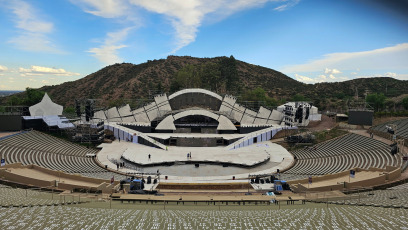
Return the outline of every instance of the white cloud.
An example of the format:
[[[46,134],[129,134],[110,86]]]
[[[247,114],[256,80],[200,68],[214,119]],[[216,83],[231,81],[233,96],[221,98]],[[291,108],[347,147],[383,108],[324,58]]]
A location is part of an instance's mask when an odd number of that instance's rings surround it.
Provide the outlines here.
[[[9,87],[6,85],[2,85],[4,84],[0,85],[0,89],[5,89]]]
[[[394,46],[360,52],[338,53],[325,54],[322,58],[310,61],[304,64],[286,66],[280,69],[281,72],[288,73],[311,72],[317,72],[327,68],[332,68],[335,66],[343,70],[367,70],[398,69],[408,70],[408,66],[407,62],[408,58],[408,43],[403,43]]]
[[[57,69],[57,68],[44,67],[40,66],[31,66],[31,68],[27,69],[20,67],[18,70],[18,71],[21,75],[22,76],[39,76],[46,75],[65,76],[78,76],[81,74],[77,73],[69,72],[61,68]]]
[[[294,76],[295,79],[304,83],[309,84],[319,83],[326,82],[338,82],[342,81],[351,80],[348,78],[343,76],[339,77],[337,77],[332,74],[327,75],[321,74],[314,77],[308,77],[300,75],[295,73]]]
[[[164,15],[175,31],[176,42],[175,47],[172,52],[173,53],[185,46],[195,41],[198,32],[198,28],[202,25],[203,20],[211,16],[211,19],[218,18],[224,18],[239,11],[256,7],[260,7],[268,2],[283,3],[285,4],[274,9],[281,11],[296,5],[301,0],[218,0],[214,1],[206,0],[115,0],[71,0],[71,2],[79,6],[86,12],[98,16],[106,18],[116,18],[138,23],[142,20],[136,20],[138,9],[143,9],[157,14]],[[107,48],[102,50],[93,50],[99,52],[109,51],[110,54],[112,50]]]
[[[388,72],[384,74],[386,76],[384,77],[389,77],[396,78],[397,77],[397,73],[389,72]]]
[[[20,35],[9,40],[9,42],[15,44],[17,48],[21,49],[22,50],[36,52],[45,52],[61,54],[65,52],[59,50],[47,36],[43,34],[26,32],[22,32]]]
[[[49,84],[49,81],[45,80],[40,81],[44,84]]]
[[[185,46],[195,41],[196,35],[198,31],[198,27],[200,27],[205,16],[211,14],[223,18],[242,10],[261,6],[268,2],[287,2],[287,0],[222,0],[215,1],[203,0],[192,0],[188,1],[170,0],[129,0],[131,4],[141,7],[152,12],[164,15],[168,18],[176,32],[177,43],[173,53]],[[294,0],[287,3],[287,7],[295,5],[300,0]]]
[[[5,66],[0,65],[0,72],[4,72],[8,70],[9,69]]]
[[[283,1],[286,2],[286,3],[282,5],[275,8],[274,10],[279,11],[284,11],[291,7],[292,7],[300,2],[300,0],[289,0],[287,1]]]
[[[338,74],[342,72],[336,69],[332,69],[326,68],[325,69],[324,73],[327,74]]]
[[[9,7],[15,15],[15,22],[16,26],[19,30],[19,35],[13,38],[9,39],[9,42],[15,44],[18,49],[37,52],[63,53],[54,46],[47,35],[52,32],[54,27],[52,23],[45,20],[41,19],[40,14],[35,7],[24,1],[20,0],[15,0],[13,1],[7,1]]]
[[[103,43],[100,47],[90,49],[86,52],[93,53],[92,57],[93,56],[106,65],[123,62],[122,61],[121,59],[118,55],[118,50],[127,46],[123,44],[117,44],[122,42],[127,36],[129,32],[133,27],[129,27],[115,32],[108,33]]]
[[[316,80],[308,77],[297,74],[295,74],[295,79],[301,82],[307,83],[308,84],[312,84],[317,82]]]
[[[71,0],[71,2],[81,7],[85,12],[98,16],[106,18],[114,18],[124,16],[129,12],[128,9],[127,1],[123,0]]]
[[[17,0],[11,2],[13,2],[10,7],[12,8],[13,12],[17,17],[16,23],[16,27],[29,32],[38,33],[47,33],[51,32],[53,28],[53,24],[42,20],[35,14],[35,10],[32,6],[27,3],[23,1]]]

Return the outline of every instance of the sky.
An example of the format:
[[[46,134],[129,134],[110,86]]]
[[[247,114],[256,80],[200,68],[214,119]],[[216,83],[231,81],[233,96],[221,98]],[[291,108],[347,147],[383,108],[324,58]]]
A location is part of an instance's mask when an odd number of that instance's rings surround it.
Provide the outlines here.
[[[391,77],[402,80],[408,80],[408,9],[408,0],[215,0],[28,0],[0,0],[0,90],[23,90],[27,87],[38,88],[45,85],[55,85],[80,79],[108,65],[124,62],[138,64],[151,60],[165,58],[169,55],[201,57],[233,56],[239,60],[277,70],[295,79],[308,84],[343,81],[359,78],[380,77]]]

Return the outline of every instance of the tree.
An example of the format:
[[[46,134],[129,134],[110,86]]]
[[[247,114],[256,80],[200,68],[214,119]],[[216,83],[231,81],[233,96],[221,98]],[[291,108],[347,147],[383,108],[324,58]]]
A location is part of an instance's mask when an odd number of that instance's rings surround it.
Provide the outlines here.
[[[374,94],[368,94],[366,97],[366,102],[372,106],[373,106],[374,110],[378,112],[384,107],[386,98],[383,93],[378,94],[376,93]]]
[[[294,101],[306,101],[306,99],[303,95],[299,94],[297,94],[293,96],[292,99]]]
[[[235,58],[231,55],[230,58],[226,57],[223,58],[220,63],[220,67],[221,75],[226,81],[226,89],[231,92],[232,91],[239,91],[240,89],[241,84],[239,84],[238,74],[237,67],[237,62]]]
[[[216,92],[222,87],[224,82],[222,78],[221,77],[221,72],[218,65],[214,63],[207,63],[209,64],[204,64],[200,66],[199,76],[201,80],[201,85],[202,87],[211,89],[211,90]]]
[[[255,89],[247,91],[243,96],[243,99],[249,101],[264,101],[267,106],[274,106],[278,105],[278,101],[275,99],[267,95],[265,90],[259,87]]]
[[[175,78],[172,82],[170,87],[172,91],[176,91],[182,88],[198,88],[201,86],[201,82],[199,74],[199,72],[195,66],[193,65],[187,65],[177,72]]]
[[[26,90],[26,97],[24,103],[25,105],[30,106],[36,104],[40,102],[44,96],[45,92],[41,91],[40,90],[27,87]]]
[[[403,97],[402,104],[405,110],[408,110],[408,96],[404,98]]]

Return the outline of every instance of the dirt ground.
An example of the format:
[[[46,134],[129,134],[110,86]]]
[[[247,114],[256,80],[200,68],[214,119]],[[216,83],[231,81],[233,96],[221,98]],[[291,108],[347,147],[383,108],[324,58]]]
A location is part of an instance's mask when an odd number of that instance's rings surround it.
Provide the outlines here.
[[[10,135],[17,133],[20,133],[18,132],[0,132],[0,138]]]
[[[379,118],[375,118],[373,122],[373,126],[374,126],[385,123],[385,122],[399,120],[408,118],[408,117],[383,117]]]
[[[307,127],[308,130],[312,132],[326,130],[331,129],[336,126],[336,123],[334,118],[329,117],[325,115],[322,115],[321,117],[321,121],[311,121]]]

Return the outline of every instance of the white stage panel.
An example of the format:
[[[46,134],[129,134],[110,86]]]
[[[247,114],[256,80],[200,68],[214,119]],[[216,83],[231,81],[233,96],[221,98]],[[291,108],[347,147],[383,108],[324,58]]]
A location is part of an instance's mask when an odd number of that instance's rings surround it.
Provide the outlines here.
[[[144,109],[144,107],[142,107],[133,111],[132,112],[137,122],[150,123],[150,121]]]
[[[153,102],[148,105],[144,107],[145,110],[148,117],[150,121],[152,121],[156,118],[157,118],[159,113],[158,110],[158,109],[155,102]]]
[[[241,124],[253,124],[254,121],[256,116],[256,112],[253,111],[249,109],[246,109],[242,119],[241,122]]]

